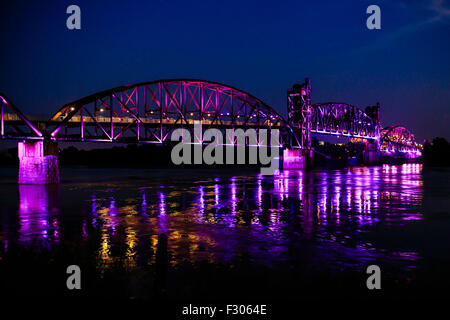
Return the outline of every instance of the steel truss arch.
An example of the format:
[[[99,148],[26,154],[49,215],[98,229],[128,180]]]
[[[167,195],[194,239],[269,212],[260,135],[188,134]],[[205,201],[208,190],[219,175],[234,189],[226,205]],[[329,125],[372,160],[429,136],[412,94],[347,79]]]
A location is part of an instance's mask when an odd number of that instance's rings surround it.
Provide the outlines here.
[[[381,151],[390,152],[407,152],[420,151],[420,146],[416,141],[413,133],[409,131],[406,127],[399,125],[391,126],[382,129],[380,136],[381,147]]]
[[[48,121],[49,127],[47,131],[51,139],[61,141],[87,141],[165,143],[170,139],[171,132],[178,128],[191,128],[196,124],[202,124],[204,128],[215,128],[223,130],[229,128],[275,129],[279,129],[283,144],[294,136],[293,140],[298,141],[290,127],[281,115],[259,99],[244,91],[221,83],[195,79],[167,79],[122,86],[92,94],[67,104],[60,108]]]
[[[39,124],[34,123],[18,109],[15,105],[7,96],[0,92],[0,139],[11,139],[20,140],[27,139],[34,140],[32,139],[40,140],[44,139],[43,134],[39,128]]]

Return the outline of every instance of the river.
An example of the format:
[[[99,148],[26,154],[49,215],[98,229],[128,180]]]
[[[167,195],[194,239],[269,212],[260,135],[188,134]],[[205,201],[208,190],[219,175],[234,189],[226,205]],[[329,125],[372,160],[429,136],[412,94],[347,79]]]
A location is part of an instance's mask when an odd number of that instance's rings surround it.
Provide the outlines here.
[[[84,283],[83,295],[131,297],[146,299],[154,296],[155,270],[159,234],[167,235],[167,266],[164,276],[164,295],[173,299],[200,298],[226,295],[231,292],[237,297],[257,297],[271,299],[286,297],[293,299],[299,296],[319,297],[337,292],[352,297],[366,291],[367,266],[373,264],[380,266],[383,277],[383,288],[388,296],[405,295],[412,298],[421,298],[430,294],[449,295],[447,275],[450,264],[450,171],[446,169],[428,169],[419,164],[402,164],[332,170],[284,171],[274,176],[262,176],[257,171],[232,169],[214,171],[205,169],[107,169],[61,168],[61,185],[18,185],[16,181],[17,169],[1,169],[0,196],[0,263],[2,279],[13,295],[52,295],[64,292],[65,265],[76,264],[89,271]]]

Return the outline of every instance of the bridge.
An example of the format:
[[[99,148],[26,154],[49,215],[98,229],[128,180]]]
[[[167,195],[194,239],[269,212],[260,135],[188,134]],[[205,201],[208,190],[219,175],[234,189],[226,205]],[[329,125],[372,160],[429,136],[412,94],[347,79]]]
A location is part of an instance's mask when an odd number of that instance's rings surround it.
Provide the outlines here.
[[[323,134],[363,139],[367,144],[365,153],[368,162],[376,161],[382,153],[406,152],[412,156],[420,156],[420,148],[410,131],[400,126],[381,128],[379,116],[379,105],[368,107],[364,110],[345,103],[324,103],[312,104],[310,80],[306,78],[303,84],[295,85],[287,93],[287,120],[261,100],[242,90],[216,82],[192,79],[168,79],[121,86],[84,97],[63,106],[47,119],[39,119],[24,115],[5,94],[0,93],[0,107],[1,111],[0,136],[1,140],[19,140],[19,183],[50,183],[59,182],[59,174],[57,158],[58,152],[57,142],[141,143],[162,144],[169,143],[172,132],[179,128],[193,129],[196,124],[201,124],[205,129],[214,128],[224,131],[228,129],[280,130],[278,143],[284,150],[283,156],[287,167],[297,166],[304,167],[313,154],[311,134]],[[226,136],[226,144],[236,145],[237,141],[232,137]],[[196,137],[198,143],[204,143],[201,137]]]

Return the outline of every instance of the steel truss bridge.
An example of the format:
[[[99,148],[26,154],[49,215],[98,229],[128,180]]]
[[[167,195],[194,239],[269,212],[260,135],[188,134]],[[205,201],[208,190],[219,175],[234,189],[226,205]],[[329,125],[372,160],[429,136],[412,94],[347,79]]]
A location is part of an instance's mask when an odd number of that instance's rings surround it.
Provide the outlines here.
[[[417,154],[420,153],[421,147],[415,140],[414,135],[406,128],[402,126],[397,125],[387,127],[381,130],[380,140],[382,143],[380,147],[381,151],[386,153],[401,152],[405,152],[413,154]]]
[[[168,79],[122,86],[90,95],[62,106],[57,112],[47,119],[37,119],[24,115],[5,95],[0,93],[1,125],[0,139],[19,140],[36,140],[70,142],[92,142],[145,143],[164,144],[170,141],[171,134],[177,127],[192,130],[195,124],[202,124],[203,129],[214,128],[221,130],[231,129],[280,130],[280,144],[286,147],[305,149],[310,148],[310,138],[313,133],[360,138],[375,143],[377,150],[384,152],[420,152],[420,146],[416,142],[413,134],[404,127],[396,126],[381,129],[379,117],[379,105],[363,109],[344,103],[324,103],[312,104],[310,96],[311,89],[308,78],[302,85],[296,85],[288,91],[288,116],[287,121],[272,108],[259,99],[242,90],[216,82],[190,79]],[[232,137],[228,137],[226,143],[236,144]],[[202,137],[195,137],[199,143],[203,143]]]

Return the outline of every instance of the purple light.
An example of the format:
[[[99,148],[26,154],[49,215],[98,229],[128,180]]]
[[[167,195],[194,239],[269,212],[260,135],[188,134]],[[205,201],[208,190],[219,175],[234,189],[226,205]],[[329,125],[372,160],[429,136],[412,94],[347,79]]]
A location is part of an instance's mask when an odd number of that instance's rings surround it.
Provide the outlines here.
[[[52,186],[44,185],[19,185],[19,193],[20,199],[18,215],[19,213],[19,242],[27,242],[36,239],[44,239],[57,242],[59,239],[59,224],[57,218],[59,211],[58,205],[59,199],[59,189],[57,185]]]

